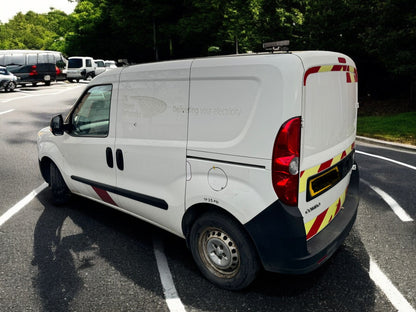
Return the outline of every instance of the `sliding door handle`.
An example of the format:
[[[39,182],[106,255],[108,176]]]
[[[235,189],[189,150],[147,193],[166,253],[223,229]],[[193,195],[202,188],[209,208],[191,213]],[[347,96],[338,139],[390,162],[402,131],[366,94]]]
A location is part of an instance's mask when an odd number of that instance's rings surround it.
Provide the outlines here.
[[[110,147],[107,147],[106,150],[106,159],[108,167],[113,168],[114,164],[112,150]]]
[[[123,169],[124,171],[124,163],[123,154],[121,150],[119,149],[117,149],[116,152],[116,161],[118,169],[122,171]]]

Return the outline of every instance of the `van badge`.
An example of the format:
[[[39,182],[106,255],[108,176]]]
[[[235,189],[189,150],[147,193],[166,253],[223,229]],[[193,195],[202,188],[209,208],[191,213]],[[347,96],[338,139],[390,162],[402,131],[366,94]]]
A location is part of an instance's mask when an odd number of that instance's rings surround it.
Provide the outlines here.
[[[318,203],[316,204],[310,208],[308,208],[305,212],[305,214],[307,214],[313,211],[319,207],[320,207],[321,203]]]

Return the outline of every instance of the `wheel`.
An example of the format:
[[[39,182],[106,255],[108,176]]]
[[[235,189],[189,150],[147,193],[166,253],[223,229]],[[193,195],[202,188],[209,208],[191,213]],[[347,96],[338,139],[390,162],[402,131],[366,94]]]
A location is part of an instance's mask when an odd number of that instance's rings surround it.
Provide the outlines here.
[[[9,81],[6,85],[5,90],[6,92],[10,92],[14,91],[14,90],[16,87],[16,83],[13,81]]]
[[[189,241],[191,251],[194,259],[198,267],[204,276],[214,284],[224,289],[233,290],[239,290],[245,288],[255,279],[260,268],[259,260],[252,241],[239,223],[231,218],[225,215],[217,213],[209,213],[201,216],[193,225],[190,232]]]
[[[55,164],[51,162],[50,167],[50,187],[52,192],[53,198],[54,203],[57,205],[62,205],[68,202],[71,196],[70,190],[68,188],[59,170]]]

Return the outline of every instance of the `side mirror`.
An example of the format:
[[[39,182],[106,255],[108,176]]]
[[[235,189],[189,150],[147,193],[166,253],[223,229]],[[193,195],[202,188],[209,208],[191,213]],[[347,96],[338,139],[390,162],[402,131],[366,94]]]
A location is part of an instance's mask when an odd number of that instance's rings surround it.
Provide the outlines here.
[[[52,118],[50,124],[51,132],[55,135],[63,135],[64,131],[64,128],[63,119],[62,115],[57,115]]]

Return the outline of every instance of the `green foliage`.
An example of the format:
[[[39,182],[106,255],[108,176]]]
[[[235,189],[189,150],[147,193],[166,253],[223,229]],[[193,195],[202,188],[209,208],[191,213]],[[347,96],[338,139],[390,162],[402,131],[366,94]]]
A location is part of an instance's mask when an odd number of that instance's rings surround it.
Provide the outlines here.
[[[249,51],[262,52],[262,42],[290,39],[292,50],[322,49],[342,52],[351,56],[358,65],[361,95],[371,95],[374,99],[405,94],[416,100],[416,16],[416,2],[411,0],[214,0],[70,0],[78,2],[75,11],[69,15],[53,9],[48,14],[39,14],[32,12],[18,14],[6,24],[0,24],[0,49],[48,49],[61,51],[68,55],[89,55],[96,58],[117,59],[123,58],[133,62],[142,62],[219,54],[242,53]]]
[[[416,77],[416,62],[414,57],[416,50],[416,2],[412,0],[398,0],[394,1],[390,0],[372,0],[370,13],[372,18],[368,20],[365,30],[361,35],[362,40],[370,53],[379,58],[386,67],[389,72],[397,76],[401,75],[410,77],[414,80]]]
[[[15,17],[5,24],[0,24],[0,49],[43,49],[65,51],[64,38],[65,33],[68,26],[67,21],[68,16],[63,11],[53,10],[46,14],[38,14],[31,11],[25,14],[19,13],[14,16]]]
[[[394,141],[416,145],[416,112],[410,112],[408,113],[404,113],[387,116],[362,116],[358,118],[357,133],[359,135],[390,141]]]

